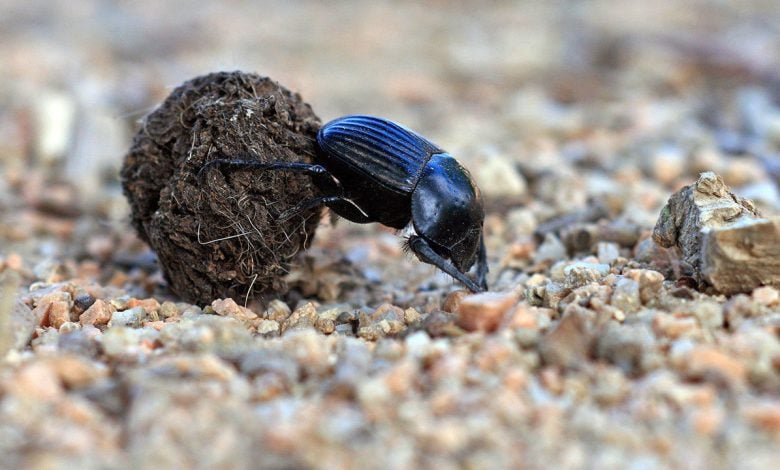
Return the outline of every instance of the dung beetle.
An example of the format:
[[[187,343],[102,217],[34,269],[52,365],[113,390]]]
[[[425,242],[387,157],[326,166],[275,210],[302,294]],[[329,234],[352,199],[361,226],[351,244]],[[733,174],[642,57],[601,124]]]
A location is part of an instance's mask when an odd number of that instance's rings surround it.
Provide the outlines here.
[[[319,150],[314,164],[286,162],[260,162],[247,159],[219,158],[208,162],[200,169],[200,175],[209,168],[277,170],[296,171],[308,174],[320,192],[320,196],[305,200],[278,216],[282,220],[308,209],[324,205],[343,218],[358,223],[376,222],[399,230],[408,228],[410,233],[405,244],[422,262],[434,265],[474,292],[487,291],[486,275],[488,271],[483,234],[484,208],[480,193],[469,173],[449,154],[430,141],[402,126],[386,119],[362,115],[340,117],[324,125],[317,134]],[[464,274],[476,263],[476,282]]]

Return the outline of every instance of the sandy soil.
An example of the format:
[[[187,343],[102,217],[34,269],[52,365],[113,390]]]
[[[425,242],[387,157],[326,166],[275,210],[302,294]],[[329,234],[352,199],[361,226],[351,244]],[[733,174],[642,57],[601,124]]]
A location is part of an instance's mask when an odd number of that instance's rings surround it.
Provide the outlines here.
[[[158,2],[38,1],[0,3],[0,380],[0,468],[334,468],[772,468],[780,458],[780,293],[768,285],[726,295],[698,286],[682,253],[656,245],[650,235],[669,196],[711,170],[766,217],[780,215],[780,10],[773,1],[684,3],[664,0],[617,7],[615,2],[434,2],[426,8],[413,2]],[[220,299],[193,306],[169,292],[152,251],[136,236],[117,174],[142,119],[184,80],[218,70],[243,70],[268,76],[301,95],[323,121],[354,112],[389,117],[431,138],[470,168],[485,197],[490,294],[470,296],[446,276],[404,254],[399,236],[383,227],[323,219],[312,246],[288,270],[288,294]]]

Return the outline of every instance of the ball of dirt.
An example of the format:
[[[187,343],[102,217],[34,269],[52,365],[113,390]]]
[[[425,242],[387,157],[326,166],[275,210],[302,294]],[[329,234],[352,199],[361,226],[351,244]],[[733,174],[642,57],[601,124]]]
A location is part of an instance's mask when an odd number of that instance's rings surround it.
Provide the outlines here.
[[[149,115],[136,135],[121,172],[123,188],[131,206],[133,224],[142,238],[153,248],[172,291],[188,302],[208,303],[219,297],[241,297],[271,292],[279,293],[287,289],[282,278],[291,259],[312,241],[320,216],[319,209],[304,211],[283,222],[276,219],[280,213],[317,194],[308,176],[288,171],[268,170],[230,170],[214,166],[199,177],[198,173],[206,162],[219,158],[245,159],[261,161],[312,162],[317,151],[315,138],[321,123],[310,107],[301,98],[268,78],[241,72],[221,72],[195,78],[176,88],[160,107]]]

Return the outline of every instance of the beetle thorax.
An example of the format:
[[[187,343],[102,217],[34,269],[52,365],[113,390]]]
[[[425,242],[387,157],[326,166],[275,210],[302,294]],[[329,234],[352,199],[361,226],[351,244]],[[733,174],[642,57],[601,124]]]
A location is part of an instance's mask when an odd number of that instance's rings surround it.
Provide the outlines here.
[[[412,195],[412,222],[417,233],[445,253],[440,254],[450,257],[455,264],[472,264],[481,237],[484,210],[480,194],[466,169],[447,153],[433,155],[425,166]]]

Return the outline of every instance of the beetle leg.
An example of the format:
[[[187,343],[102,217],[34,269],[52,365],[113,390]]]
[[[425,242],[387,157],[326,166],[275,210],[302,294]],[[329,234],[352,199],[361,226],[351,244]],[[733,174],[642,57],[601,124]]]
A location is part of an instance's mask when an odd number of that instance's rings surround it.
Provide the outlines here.
[[[331,208],[337,208],[343,213],[349,213],[351,217],[354,213],[354,219],[350,218],[351,221],[358,223],[366,223],[373,222],[365,212],[350,199],[340,196],[326,196],[313,198],[302,201],[295,206],[285,211],[278,216],[278,220],[284,221],[301,212],[320,206],[325,205]]]
[[[198,173],[198,180],[202,181],[205,175],[208,170],[215,167],[233,170],[251,169],[264,170],[282,170],[302,172],[310,175],[315,185],[324,192],[332,192],[339,195],[342,191],[341,183],[322,165],[297,162],[260,162],[255,160],[235,159],[219,158],[205,163],[200,169]]]
[[[482,290],[487,291],[488,289],[486,278],[489,268],[488,269],[486,249],[484,242],[484,236],[481,236],[477,262],[477,269],[476,273],[477,281],[482,289]]]
[[[351,199],[342,196],[340,197],[330,197],[332,198],[325,204],[338,215],[354,223],[365,224],[375,222],[377,221],[371,217]]]
[[[420,261],[433,265],[460,282],[473,292],[484,292],[483,288],[457,269],[453,264],[437,254],[423,238],[414,235],[409,238],[409,245],[412,250]]]

